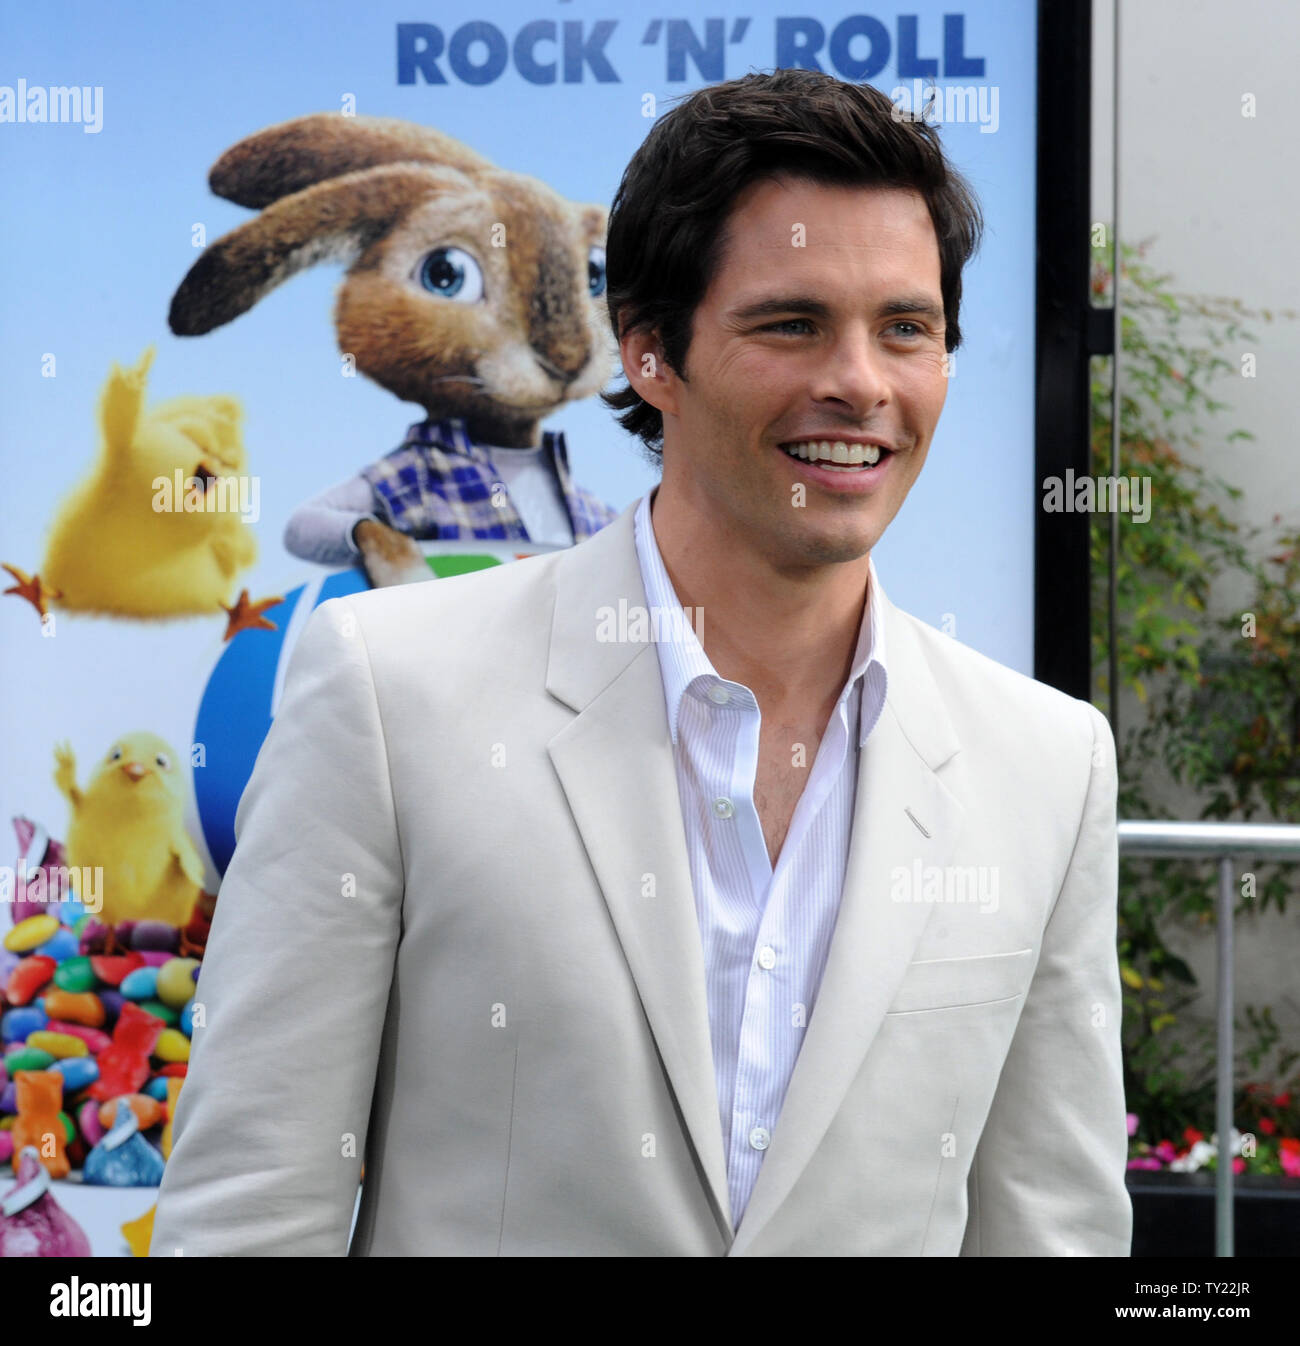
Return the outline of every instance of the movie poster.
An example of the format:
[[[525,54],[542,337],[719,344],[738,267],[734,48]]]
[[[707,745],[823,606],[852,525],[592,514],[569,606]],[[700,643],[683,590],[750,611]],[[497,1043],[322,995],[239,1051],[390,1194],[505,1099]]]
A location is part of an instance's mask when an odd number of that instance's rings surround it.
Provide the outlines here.
[[[892,600],[943,628],[992,656],[1032,671],[1035,5],[834,7],[726,0],[690,13],[579,0],[420,6],[237,2],[218,8],[157,3],[7,7],[0,19],[0,159],[7,188],[0,338],[6,384],[0,435],[7,501],[0,533],[3,688],[0,1160],[5,1166],[0,1255],[144,1255],[201,1001],[203,947],[234,841],[233,814],[275,710],[294,642],[316,603],[373,586],[432,582],[579,543],[652,487],[657,474],[597,398],[620,374],[603,302],[605,217],[624,166],[657,117],[695,87],[778,66],[806,66],[882,88],[903,112],[930,116],[983,202],[989,229],[964,284],[963,344],[928,465],[875,561]]]

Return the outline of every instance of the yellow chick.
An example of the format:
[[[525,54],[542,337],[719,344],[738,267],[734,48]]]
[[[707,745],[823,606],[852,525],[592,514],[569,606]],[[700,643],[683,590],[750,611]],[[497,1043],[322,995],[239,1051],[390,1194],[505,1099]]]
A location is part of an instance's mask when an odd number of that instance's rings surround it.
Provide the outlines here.
[[[187,923],[204,884],[204,867],[183,824],[184,781],[174,749],[157,735],[142,731],[120,736],[93,773],[84,791],[77,787],[75,757],[67,743],[56,746],[55,783],[70,803],[70,819],[66,840],[67,865],[82,874],[86,865],[99,879],[101,909],[94,915],[111,926],[126,920],[155,919],[179,926]]]
[[[56,606],[65,610],[139,618],[214,615],[232,598],[238,574],[256,561],[256,539],[244,519],[260,513],[259,482],[248,474],[240,430],[241,404],[228,396],[182,396],[145,410],[146,383],[155,348],[149,346],[138,365],[124,370],[115,364],[102,390],[99,411],[102,449],[88,475],[63,502],[53,524],[40,576],[45,592],[57,592]]]

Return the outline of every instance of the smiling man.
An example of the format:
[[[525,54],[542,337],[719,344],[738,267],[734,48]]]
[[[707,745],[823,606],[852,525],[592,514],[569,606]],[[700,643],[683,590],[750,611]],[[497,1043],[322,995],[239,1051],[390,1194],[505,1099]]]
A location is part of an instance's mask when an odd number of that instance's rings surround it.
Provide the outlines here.
[[[155,1221],[154,1253],[763,1255],[1127,1255],[1130,1235],[1115,926],[1117,868],[1114,739],[1098,711],[972,652],[889,603],[870,556],[922,470],[945,399],[948,354],[957,347],[961,273],[980,236],[979,208],[926,124],[898,119],[880,92],[808,71],[779,71],[697,91],[657,122],[625,173],[609,220],[607,301],[629,385],[605,399],[663,468],[661,484],[573,550],[488,572],[323,602],[299,639],[279,710],[237,813],[237,846],[218,901],[201,982],[203,1007]],[[363,1157],[366,1164],[355,1237],[347,1239]]]

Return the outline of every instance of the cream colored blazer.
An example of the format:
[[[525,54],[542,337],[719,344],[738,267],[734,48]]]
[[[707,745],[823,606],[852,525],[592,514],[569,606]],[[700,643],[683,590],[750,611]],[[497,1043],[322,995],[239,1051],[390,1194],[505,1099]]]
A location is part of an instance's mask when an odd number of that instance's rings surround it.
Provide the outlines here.
[[[710,1043],[703,964],[657,654],[652,644],[609,641],[609,608],[646,603],[633,541],[634,505],[596,536],[569,550],[468,575],[326,601],[314,612],[293,654],[282,701],[237,812],[235,852],[221,888],[196,1000],[203,1006],[157,1210],[151,1254],[345,1254],[364,1159],[353,1255],[1129,1255],[1130,1233],[1116,935],[1116,771],[1113,735],[1095,708],[1007,669],[894,607],[879,586],[889,659],[888,703],[860,756],[855,819],[840,912],[825,972],[771,1145],[739,1230],[732,1225]]]

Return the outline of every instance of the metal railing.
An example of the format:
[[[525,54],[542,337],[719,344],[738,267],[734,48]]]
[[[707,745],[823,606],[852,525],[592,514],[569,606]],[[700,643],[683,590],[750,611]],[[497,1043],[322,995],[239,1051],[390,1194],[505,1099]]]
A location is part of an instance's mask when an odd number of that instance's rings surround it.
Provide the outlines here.
[[[1119,851],[1125,857],[1188,859],[1214,857],[1220,862],[1216,911],[1217,938],[1216,1073],[1216,1126],[1218,1138],[1215,1256],[1234,1256],[1234,1188],[1231,1158],[1234,1057],[1233,1012],[1234,1008],[1233,923],[1238,861],[1241,857],[1300,861],[1300,825],[1237,823],[1134,821],[1118,823]]]

